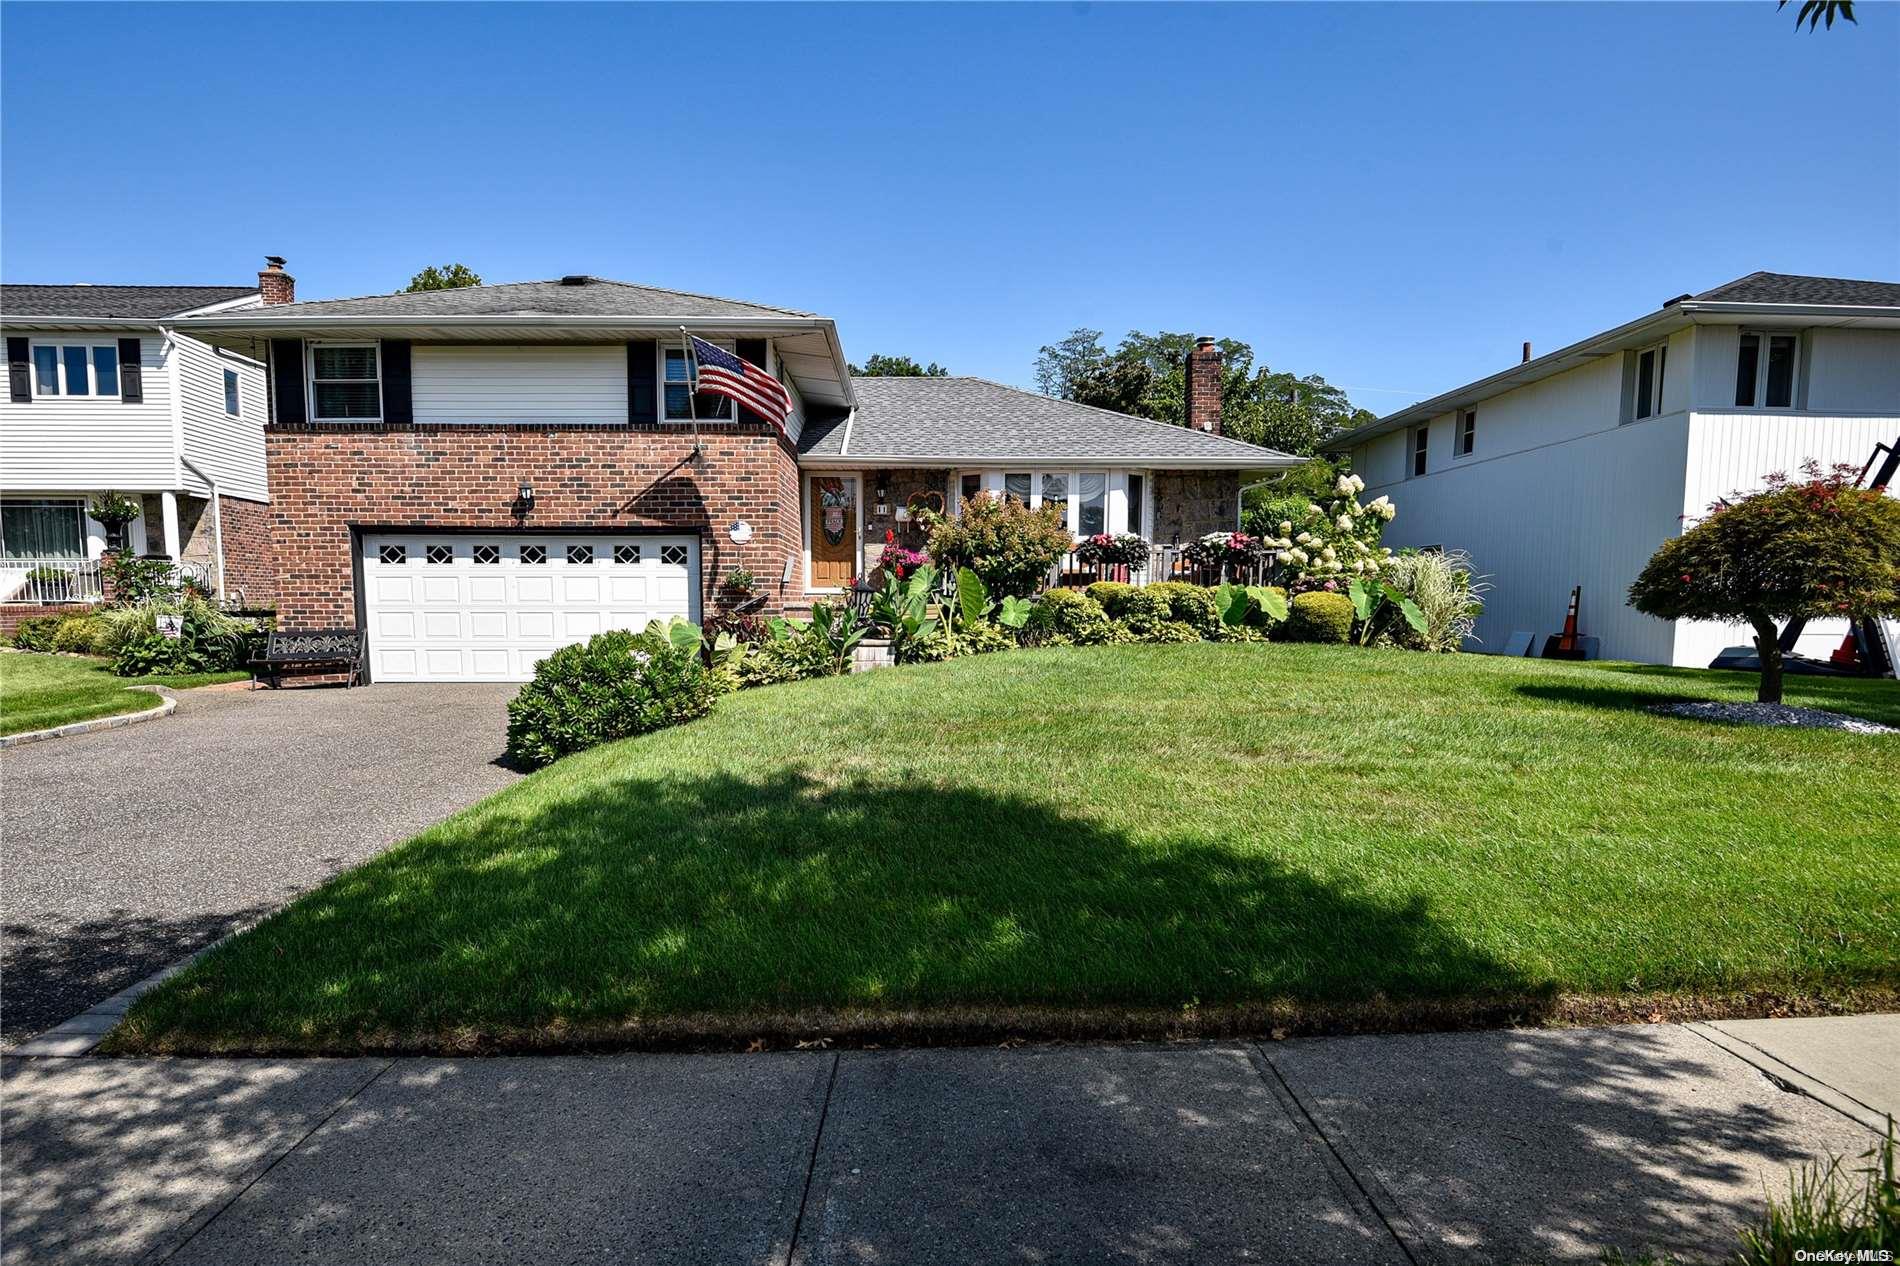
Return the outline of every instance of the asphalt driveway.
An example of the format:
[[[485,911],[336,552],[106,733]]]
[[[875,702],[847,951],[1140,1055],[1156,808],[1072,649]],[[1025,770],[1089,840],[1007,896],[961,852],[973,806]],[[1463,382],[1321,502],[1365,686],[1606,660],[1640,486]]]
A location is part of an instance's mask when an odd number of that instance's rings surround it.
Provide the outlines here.
[[[506,705],[516,685],[380,685],[356,689],[186,691],[170,719],[9,749],[0,755],[0,835],[4,835],[5,883],[0,899],[1,1046],[11,1046],[63,1020],[517,778],[501,765]]]

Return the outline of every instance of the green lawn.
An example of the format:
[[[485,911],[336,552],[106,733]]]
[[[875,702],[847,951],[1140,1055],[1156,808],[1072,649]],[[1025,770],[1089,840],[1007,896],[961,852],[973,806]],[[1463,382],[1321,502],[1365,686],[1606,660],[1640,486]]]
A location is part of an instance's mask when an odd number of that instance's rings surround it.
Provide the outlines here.
[[[249,673],[237,672],[127,678],[112,676],[107,660],[60,655],[15,653],[0,655],[0,734],[13,734],[58,726],[77,721],[146,710],[159,703],[151,692],[127,689],[130,684],[156,684],[182,689],[247,678]]]
[[[747,1035],[978,1036],[1008,1031],[1113,1033],[1313,1021],[1384,1024],[1649,1013],[1650,1009],[1892,1003],[1900,981],[1900,738],[1727,726],[1648,715],[1640,705],[1665,698],[1752,698],[1750,676],[1304,646],[1203,644],[1033,651],[753,691],[724,700],[711,718],[566,759],[306,896],[137,1003],[110,1051],[501,1049],[581,1043],[745,1040]],[[1900,684],[1795,679],[1789,699],[1900,723]]]

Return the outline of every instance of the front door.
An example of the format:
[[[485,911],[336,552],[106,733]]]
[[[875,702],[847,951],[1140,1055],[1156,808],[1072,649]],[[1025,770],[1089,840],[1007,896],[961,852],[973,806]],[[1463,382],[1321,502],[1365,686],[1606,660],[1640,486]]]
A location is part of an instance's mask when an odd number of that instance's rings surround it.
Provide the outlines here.
[[[811,480],[808,510],[811,566],[807,586],[812,589],[841,589],[848,586],[856,574],[857,540],[857,489],[855,476],[816,476]]]

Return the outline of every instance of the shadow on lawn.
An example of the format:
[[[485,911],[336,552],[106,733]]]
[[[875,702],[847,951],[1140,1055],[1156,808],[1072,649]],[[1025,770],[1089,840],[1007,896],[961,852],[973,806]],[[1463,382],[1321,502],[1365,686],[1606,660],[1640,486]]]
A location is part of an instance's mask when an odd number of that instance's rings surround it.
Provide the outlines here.
[[[1712,675],[1703,670],[1627,664],[1604,670],[1643,680],[1622,684],[1589,685],[1544,683],[1521,683],[1512,689],[1526,698],[1615,710],[1639,710],[1665,703],[1714,700],[1734,703],[1754,700],[1758,675],[1738,672]],[[1883,679],[1790,675],[1784,682],[1784,701],[1790,705],[1820,708],[1887,724],[1900,724],[1900,683]]]
[[[906,784],[896,769],[887,780],[831,786],[796,770],[746,777],[582,780],[564,797],[553,780],[530,783],[311,893],[138,1005],[130,1034],[146,1049],[273,1048],[429,1045],[431,1035],[570,1031],[705,1015],[736,1019],[853,1009],[1159,1008],[1165,1011],[1269,1002],[1527,998],[1536,985],[1441,927],[1422,899],[1399,901],[1283,866],[1274,855],[1271,822],[1233,841],[1185,832],[1138,840],[1076,812],[969,788]]]

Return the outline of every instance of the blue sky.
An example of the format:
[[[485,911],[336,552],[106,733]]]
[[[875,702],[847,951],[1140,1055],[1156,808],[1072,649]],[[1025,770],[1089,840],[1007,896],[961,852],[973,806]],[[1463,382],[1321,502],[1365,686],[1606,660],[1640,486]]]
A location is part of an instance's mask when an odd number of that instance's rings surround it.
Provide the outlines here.
[[[1378,413],[1514,363],[1524,338],[1541,352],[1754,269],[1900,279],[1900,6],[1862,4],[1859,26],[1799,35],[1770,2],[1686,5],[852,6],[5,6],[1,9],[0,270],[9,282],[248,282],[266,252],[287,255],[304,299],[390,291],[427,262],[464,261],[492,282],[583,272],[821,311],[836,318],[851,356],[894,351],[1027,385],[1037,348],[1077,326],[1200,331],[1245,339],[1276,369],[1321,373]]]

